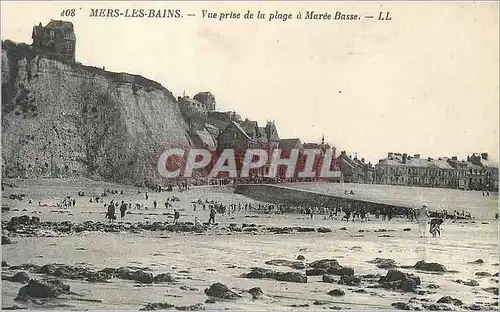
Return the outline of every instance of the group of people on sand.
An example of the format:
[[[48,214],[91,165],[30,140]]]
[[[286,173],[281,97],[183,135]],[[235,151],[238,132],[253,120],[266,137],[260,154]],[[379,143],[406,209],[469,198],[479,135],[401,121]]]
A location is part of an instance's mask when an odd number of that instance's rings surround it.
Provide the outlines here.
[[[125,217],[128,205],[123,201],[120,202],[122,203],[115,203],[114,200],[110,200],[112,201],[107,205],[105,204],[105,208],[107,206],[107,212],[105,217],[111,222],[116,221],[117,217],[116,216],[116,208],[119,208],[120,212],[120,218],[122,222]]]
[[[63,207],[67,209],[67,208],[74,207],[76,204],[76,199],[72,198],[71,196],[67,196],[58,202],[49,205],[45,203],[42,203],[42,201],[39,201],[38,204],[40,207],[47,206]],[[28,204],[31,206],[33,202],[33,200],[31,199],[29,199]]]

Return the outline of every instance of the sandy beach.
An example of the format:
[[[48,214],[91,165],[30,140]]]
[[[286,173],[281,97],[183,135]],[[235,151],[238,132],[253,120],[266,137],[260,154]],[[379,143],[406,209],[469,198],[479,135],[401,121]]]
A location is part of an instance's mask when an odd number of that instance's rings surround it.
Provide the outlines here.
[[[11,180],[15,187],[6,186],[3,192],[2,211],[4,233],[13,243],[2,246],[3,273],[2,292],[2,307],[84,309],[141,309],[152,303],[169,303],[172,310],[279,310],[368,309],[489,310],[498,309],[498,221],[493,219],[457,222],[445,221],[441,238],[419,238],[417,224],[398,218],[388,221],[374,220],[349,222],[325,219],[321,214],[311,220],[300,214],[266,214],[253,211],[240,211],[230,216],[216,215],[217,224],[199,233],[186,231],[154,230],[129,231],[127,227],[114,231],[71,231],[64,233],[33,227],[33,231],[6,232],[5,227],[11,218],[25,215],[39,217],[41,222],[81,224],[86,221],[106,223],[104,203],[89,203],[89,196],[100,194],[104,188],[123,190],[124,195],[108,195],[103,199],[139,203],[149,206],[148,210],[132,210],[125,216],[129,226],[159,222],[173,222],[172,209],[180,209],[182,222],[194,222],[195,217],[206,223],[210,214],[199,206],[195,212],[190,203],[199,199],[214,200],[228,205],[234,203],[251,203],[255,208],[258,202],[232,192],[232,187],[199,186],[185,192],[148,192],[149,198],[145,199],[145,188],[139,195],[137,188],[85,180]],[[44,301],[15,301],[22,283],[4,280],[23,270],[33,279],[48,278],[40,270],[16,267],[24,264],[43,265],[60,264],[97,271],[107,268],[125,268],[158,274],[169,273],[174,280],[163,283],[142,283],[128,279],[114,277],[102,282],[89,282],[84,279],[57,277],[70,287],[72,293]],[[314,261],[335,258],[340,266],[352,268],[359,281],[350,285],[343,282],[343,276],[334,274],[333,280],[325,282],[324,274],[313,274]],[[388,288],[379,277],[387,277],[390,268],[418,278],[421,282],[411,291]],[[255,267],[281,272],[295,272],[308,278],[306,283],[263,278],[244,278]],[[235,299],[224,299],[206,295],[205,290],[215,283],[222,283],[239,296]],[[38,206],[38,201],[55,201],[66,196],[76,198],[76,206],[69,209]],[[438,263],[447,268],[445,272],[422,270],[413,266],[421,260]],[[394,267],[382,268],[371,262],[377,258],[394,260]],[[271,260],[285,260],[301,264],[302,268],[291,268],[285,261],[283,265],[265,264]],[[271,233],[269,228],[295,227],[292,234]],[[172,208],[165,208],[164,203],[169,196],[179,197]],[[248,290],[258,286],[263,294],[254,300]],[[9,199],[9,194],[26,194],[23,201]],[[447,295],[462,302],[440,300]],[[343,295],[327,294],[334,289],[340,290]],[[158,209],[151,209],[153,200],[158,200]],[[76,196],[81,189],[86,196]],[[30,197],[34,204],[27,204]]]

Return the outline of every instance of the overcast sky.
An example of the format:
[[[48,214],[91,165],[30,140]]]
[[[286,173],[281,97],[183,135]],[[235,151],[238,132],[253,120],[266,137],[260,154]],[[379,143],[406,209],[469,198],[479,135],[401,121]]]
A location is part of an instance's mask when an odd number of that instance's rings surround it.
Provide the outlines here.
[[[2,39],[31,43],[32,26],[55,19],[71,20],[74,24],[77,40],[76,59],[86,65],[105,66],[107,70],[139,74],[159,82],[176,95],[193,95],[200,91],[210,91],[215,95],[219,110],[234,110],[244,117],[264,123],[269,119],[275,120],[281,138],[299,137],[303,142],[319,142],[322,133],[330,144],[376,163],[390,151],[436,157],[457,155],[461,159],[473,152],[489,152],[494,159],[498,159],[499,126],[498,83],[499,54],[498,47],[498,2],[464,3],[343,3],[289,3],[265,2],[212,3],[208,2],[186,3],[168,2],[132,3],[90,2],[82,3],[44,2],[2,2]],[[375,19],[363,19],[359,21],[331,21],[292,20],[287,21],[247,20],[210,20],[201,18],[201,9],[217,12],[226,11],[244,12],[248,9],[252,11],[293,13],[309,10],[374,15]],[[183,19],[89,18],[91,8],[134,8],[181,9]],[[376,20],[380,11],[389,11],[393,20],[384,22]],[[60,18],[64,8],[76,8],[76,17]]]

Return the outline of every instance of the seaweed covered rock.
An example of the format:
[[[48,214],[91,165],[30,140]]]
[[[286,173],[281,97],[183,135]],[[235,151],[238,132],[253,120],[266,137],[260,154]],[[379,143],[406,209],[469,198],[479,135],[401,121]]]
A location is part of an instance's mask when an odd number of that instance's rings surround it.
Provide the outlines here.
[[[23,271],[19,272],[18,272],[12,276],[3,278],[2,279],[13,282],[18,282],[24,284],[28,283],[30,279],[29,275],[25,272],[21,272]]]
[[[53,298],[58,296],[62,294],[67,294],[70,290],[70,286],[63,283],[59,280],[55,279],[50,279],[40,280],[30,279],[28,284],[22,287],[19,291],[18,296],[15,300],[24,300],[29,297],[34,298]]]
[[[224,299],[236,299],[241,297],[240,295],[235,292],[231,290],[225,285],[221,283],[215,283],[210,286],[211,287],[204,290],[205,294],[209,296]]]
[[[269,265],[278,266],[287,266],[291,268],[298,269],[304,269],[307,267],[306,266],[303,262],[299,261],[281,260],[270,260],[265,262],[265,264]]]
[[[334,289],[329,292],[328,291],[328,295],[333,296],[344,296],[345,294],[346,293],[342,290],[338,289]]]
[[[262,279],[273,279],[279,281],[283,281],[301,283],[307,283],[307,277],[305,274],[298,272],[279,272],[267,269],[261,268],[251,268],[251,272],[241,275],[245,278]]]
[[[404,292],[414,292],[417,286],[421,284],[420,278],[411,274],[404,273],[398,270],[390,269],[385,277],[381,277],[378,282],[380,286],[387,289],[400,290]]]
[[[424,271],[437,272],[447,272],[447,270],[445,266],[441,264],[433,262],[434,263],[429,263],[424,260],[420,260],[422,261],[418,261],[413,267],[413,268]]]
[[[383,258],[376,258],[373,260],[367,262],[370,263],[377,264],[375,265],[379,268],[388,269],[394,268],[397,266],[395,260],[391,259]]]
[[[354,275],[354,269],[349,267],[345,267],[340,265],[337,260],[333,259],[324,259],[318,260],[313,262],[309,264],[310,269],[306,270],[306,275],[309,276],[322,275],[326,274],[343,276],[341,275]]]
[[[255,287],[250,289],[249,290],[248,292],[252,295],[252,299],[256,300],[261,298],[265,295],[260,287]]]

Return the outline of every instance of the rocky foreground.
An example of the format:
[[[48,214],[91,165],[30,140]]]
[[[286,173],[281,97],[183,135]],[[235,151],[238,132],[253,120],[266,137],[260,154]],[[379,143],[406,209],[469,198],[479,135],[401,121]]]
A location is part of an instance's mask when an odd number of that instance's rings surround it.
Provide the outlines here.
[[[332,299],[320,299],[305,303],[290,304],[289,307],[312,308],[346,309],[345,305],[339,304],[348,293],[369,296],[375,300],[389,291],[395,300],[389,305],[395,309],[410,310],[496,310],[498,306],[498,287],[483,287],[478,281],[490,279],[498,286],[498,272],[477,271],[472,279],[462,279],[463,274],[440,263],[421,260],[411,265],[404,265],[393,259],[377,257],[365,262],[365,269],[360,272],[341,259],[327,258],[309,261],[303,254],[298,254],[295,259],[277,259],[261,260],[261,266],[242,266],[235,264],[225,265],[227,270],[237,270],[242,273],[234,275],[240,282],[257,280],[288,285],[318,283],[322,284],[324,295]],[[103,299],[88,298],[70,287],[72,281],[94,285],[112,285],[116,283],[125,283],[134,287],[149,287],[160,286],[175,287],[194,294],[205,295],[205,301],[183,305],[165,301],[145,303],[140,310],[172,309],[190,311],[210,309],[211,305],[244,300],[268,302],[276,302],[276,296],[261,287],[235,288],[227,283],[216,282],[203,289],[184,283],[189,280],[196,280],[197,276],[189,276],[190,270],[183,270],[158,272],[156,268],[148,266],[95,267],[94,265],[50,263],[43,264],[25,263],[12,264],[2,260],[3,281],[19,284],[14,304],[3,309],[47,307],[61,299],[100,303]],[[16,241],[32,237],[63,239],[87,233],[109,233],[113,235],[122,235],[126,233],[169,232],[211,236],[213,232],[238,235],[255,235],[270,238],[269,234],[288,234],[292,237],[315,234],[332,234],[332,229],[324,227],[280,227],[250,224],[232,224],[226,227],[182,223],[174,224],[166,222],[138,223],[107,223],[88,221],[76,223],[70,221],[58,222],[42,222],[36,217],[22,216],[13,218],[3,223],[4,235],[1,244],[16,244]],[[434,275],[443,276],[454,284],[469,287],[475,292],[480,292],[493,299],[471,302],[460,297],[447,295],[433,279]],[[371,234],[380,239],[396,235],[392,229],[374,229]],[[469,267],[482,267],[485,260],[477,259],[463,264]],[[334,231],[346,232],[345,226]],[[364,234],[371,231],[364,229],[357,231]],[[215,269],[207,268],[206,271],[217,273]],[[400,232],[406,232],[412,229],[405,228]]]
[[[288,227],[270,226],[243,223],[239,225],[236,223],[231,223],[227,226],[210,225],[206,223],[200,225],[196,225],[191,222],[183,222],[175,223],[154,221],[156,222],[141,222],[133,223],[129,222],[119,223],[114,223],[95,221],[85,221],[81,223],[76,223],[71,221],[55,222],[49,221],[41,222],[38,217],[24,215],[19,217],[13,217],[8,221],[2,222],[4,232],[6,236],[37,237],[44,237],[58,235],[65,235],[86,232],[102,232],[117,233],[122,232],[139,233],[146,231],[180,232],[191,233],[206,233],[212,230],[232,232],[271,234],[288,234],[312,232],[323,233],[327,233],[332,232],[332,228],[326,227],[312,227],[292,226]],[[373,232],[389,232],[394,230],[382,229],[377,229]],[[390,235],[381,233],[380,237],[393,237]],[[339,230],[346,230],[346,227],[340,227]],[[360,232],[369,232],[369,230],[360,230]],[[163,215],[170,215],[168,212]],[[408,227],[405,231],[410,230]]]
[[[434,284],[429,284],[425,289],[421,287],[421,278],[413,273],[409,273],[398,270],[394,260],[377,258],[369,262],[379,267],[390,268],[384,277],[377,274],[356,275],[353,268],[341,265],[336,259],[322,259],[307,263],[303,256],[299,255],[296,261],[284,260],[270,260],[265,263],[286,270],[273,270],[257,267],[251,268],[250,272],[241,275],[240,278],[257,279],[267,279],[295,283],[308,283],[308,276],[322,276],[321,282],[331,284],[331,289],[327,294],[332,297],[340,297],[346,295],[345,291],[336,287],[337,284],[352,287],[356,293],[377,294],[373,290],[380,288],[398,293],[412,293],[413,295],[408,302],[395,301],[392,305],[395,309],[409,310],[454,310],[458,309],[469,310],[492,310],[497,309],[498,301],[480,304],[465,304],[461,299],[448,296],[443,296],[434,303],[422,296],[435,293],[439,286]],[[162,283],[179,284],[179,280],[170,273],[153,274],[149,268],[130,267],[110,268],[96,270],[83,266],[76,266],[60,264],[48,264],[41,266],[32,264],[10,265],[3,260],[2,269],[15,274],[2,276],[2,280],[23,284],[19,289],[18,296],[14,299],[21,304],[31,304],[42,306],[53,298],[70,295],[80,295],[71,291],[65,280],[84,280],[90,283],[109,283],[114,279],[133,281],[137,286]],[[215,283],[203,291],[207,296],[205,304],[215,303],[216,300],[237,300],[245,296],[249,296],[254,300],[260,300],[267,296],[258,286],[240,293],[233,290],[221,283]],[[174,308],[178,310],[205,310],[204,304],[199,303],[188,306],[176,306],[167,302],[146,304],[141,310],[153,310]],[[420,261],[413,266],[407,268],[432,272],[447,273],[452,273],[439,263],[428,263],[424,261]],[[329,305],[329,301],[314,301],[313,305]],[[498,287],[484,290],[498,295]],[[199,289],[180,286],[186,290],[197,291]],[[287,267],[305,271],[286,271]],[[41,277],[30,277],[31,272]],[[329,306],[333,309],[338,309],[338,306]],[[494,277],[498,278],[497,272]]]

